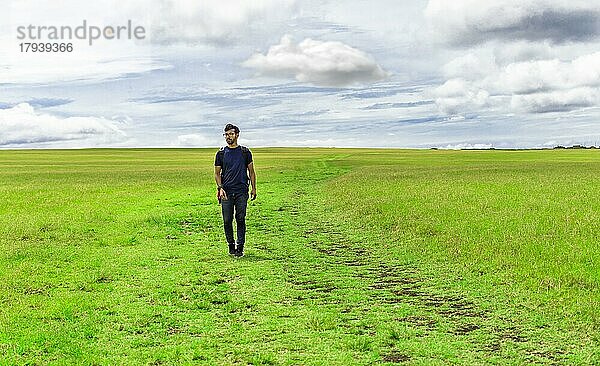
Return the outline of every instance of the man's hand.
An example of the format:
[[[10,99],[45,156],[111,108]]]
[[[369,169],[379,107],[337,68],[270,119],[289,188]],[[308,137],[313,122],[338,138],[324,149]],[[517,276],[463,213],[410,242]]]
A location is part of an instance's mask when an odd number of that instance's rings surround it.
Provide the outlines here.
[[[225,191],[223,188],[219,188],[218,191],[218,198],[221,200],[226,200],[228,199]]]
[[[251,200],[255,200],[257,195],[256,190],[257,189],[253,187],[250,193],[251,199]]]

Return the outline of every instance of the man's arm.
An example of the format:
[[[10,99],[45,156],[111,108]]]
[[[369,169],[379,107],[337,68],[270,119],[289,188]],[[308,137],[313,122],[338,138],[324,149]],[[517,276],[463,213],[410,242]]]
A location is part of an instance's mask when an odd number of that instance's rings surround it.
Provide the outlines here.
[[[220,166],[215,166],[215,181],[218,187],[217,194],[218,197],[226,200],[227,196],[224,189],[222,187],[221,171],[222,167]]]
[[[256,176],[253,164],[251,161],[248,165],[249,176],[252,187],[250,194],[252,200],[256,199],[257,194],[256,193]]]
[[[214,168],[215,176],[215,181],[218,187],[222,185],[221,174],[222,167],[220,166],[215,166]]]

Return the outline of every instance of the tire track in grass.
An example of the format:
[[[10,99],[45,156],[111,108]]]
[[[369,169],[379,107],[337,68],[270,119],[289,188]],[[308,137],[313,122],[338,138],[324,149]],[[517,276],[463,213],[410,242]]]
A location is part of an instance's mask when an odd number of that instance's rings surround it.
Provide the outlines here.
[[[328,256],[330,261],[354,269],[354,276],[369,284],[367,288],[373,304],[386,304],[390,306],[398,304],[412,304],[425,315],[411,315],[395,318],[396,321],[419,329],[427,334],[438,331],[446,323],[450,324],[452,329],[446,331],[458,337],[467,336],[476,331],[489,333],[489,341],[478,345],[477,351],[491,357],[502,357],[502,348],[508,344],[526,344],[531,342],[520,325],[515,325],[515,319],[502,319],[499,326],[494,320],[489,310],[483,308],[463,295],[454,293],[444,293],[445,289],[436,288],[430,279],[424,278],[417,267],[408,264],[394,265],[383,263],[377,263],[377,259],[370,256],[367,250],[359,246],[350,245],[350,240],[337,230],[328,231],[327,226],[304,231],[309,238],[311,232],[320,231],[329,235],[330,242],[308,240],[314,249],[323,255]],[[543,344],[532,344],[524,350],[526,358],[532,362],[541,362],[545,364],[559,364],[565,360],[566,353],[559,348],[543,350]],[[398,363],[410,361],[411,357],[393,349],[382,355],[382,361]],[[321,284],[313,282],[308,290],[316,288],[327,288],[327,293],[336,289],[330,284]]]
[[[544,349],[544,345],[530,339],[515,319],[500,317],[462,294],[454,292],[437,284],[433,278],[428,278],[414,264],[396,264],[383,262],[341,229],[333,222],[326,221],[320,202],[313,198],[316,191],[297,191],[295,198],[308,207],[303,212],[320,212],[312,217],[302,217],[296,208],[289,211],[297,219],[303,219],[297,230],[308,246],[318,252],[320,257],[333,266],[339,266],[366,285],[365,291],[369,298],[369,305],[383,305],[389,308],[399,304],[408,304],[417,309],[417,314],[398,317],[394,320],[399,324],[419,329],[424,335],[442,332],[459,339],[464,337],[475,344],[470,350],[478,354],[482,360],[511,357],[503,353],[503,348],[516,346],[520,353],[519,357],[523,358],[532,363],[551,364],[559,364],[565,361],[566,352],[561,348]],[[315,276],[301,280],[290,278],[289,282],[297,289],[319,295],[326,295],[336,290],[337,277],[325,280],[321,277]],[[393,348],[381,354],[381,362],[402,363],[412,361],[412,356]]]

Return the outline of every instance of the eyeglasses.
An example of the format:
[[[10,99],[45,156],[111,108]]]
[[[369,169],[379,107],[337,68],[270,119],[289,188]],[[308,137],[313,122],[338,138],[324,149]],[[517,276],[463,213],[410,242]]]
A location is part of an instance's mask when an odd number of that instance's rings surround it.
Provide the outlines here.
[[[226,137],[231,137],[235,136],[235,133],[223,133],[223,136]]]

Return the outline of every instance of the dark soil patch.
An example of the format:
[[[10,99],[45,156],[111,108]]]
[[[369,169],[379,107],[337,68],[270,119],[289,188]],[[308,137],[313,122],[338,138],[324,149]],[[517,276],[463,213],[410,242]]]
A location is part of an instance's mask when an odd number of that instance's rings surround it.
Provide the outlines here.
[[[381,266],[371,269],[372,276],[376,279],[374,283],[368,287],[372,290],[388,290],[393,296],[384,296],[384,302],[389,303],[395,303],[408,302],[428,308],[443,316],[451,318],[472,318],[476,317],[483,318],[486,314],[484,310],[478,308],[477,305],[460,295],[441,295],[433,294],[424,287],[425,280],[417,276],[416,270],[410,266]]]
[[[483,350],[492,353],[496,353],[500,352],[501,348],[501,344],[500,341],[496,340],[492,342],[485,345],[484,344]]]
[[[347,260],[343,262],[346,266],[356,267],[365,266],[365,263],[361,262],[363,261],[355,260]]]
[[[330,256],[335,256],[337,252],[337,249],[334,247],[316,247],[317,251],[318,251],[322,254],[324,254]]]
[[[289,282],[301,290],[310,291],[314,291],[324,293],[329,293],[333,291],[336,287],[332,284],[318,281],[310,280],[292,280]]]
[[[40,295],[49,296],[49,290],[50,286],[43,286],[41,287],[27,287],[23,289],[23,294],[28,295]]]
[[[457,327],[454,332],[454,334],[459,335],[465,335],[470,333],[475,330],[480,329],[480,326],[475,324],[471,324],[467,323],[468,324],[462,324],[458,326]]]
[[[392,351],[386,354],[382,355],[382,361],[386,362],[397,363],[402,363],[410,361],[411,357],[400,352],[396,350],[392,350]]]
[[[518,343],[527,342],[527,339],[519,334],[515,333],[506,333],[502,334],[502,339],[507,340],[509,340]]]
[[[442,295],[443,303],[448,308],[440,309],[437,313],[450,317],[473,318],[484,318],[486,314],[484,310],[478,308],[474,303],[463,298],[458,298],[454,297],[446,298]]]
[[[406,298],[407,297],[418,297],[423,296],[423,293],[419,291],[419,287],[406,287],[398,289],[390,291],[397,297],[398,301],[396,302],[401,302],[401,300]]]
[[[549,350],[545,351],[539,350],[531,350],[527,352],[531,355],[550,361],[550,364],[555,365],[562,364],[565,352],[560,350]]]
[[[423,316],[406,316],[408,317],[398,318],[397,320],[417,327],[426,328],[427,330],[431,330],[435,329],[437,322],[433,319],[429,317]]]
[[[522,335],[522,331],[517,327],[513,326],[502,328],[497,327],[494,329],[495,333],[500,335],[501,340],[506,341],[506,340],[518,343],[526,342],[528,341],[526,337]]]
[[[184,331],[180,328],[174,327],[169,327],[167,331],[169,335],[173,335],[182,333]]]
[[[113,279],[109,276],[105,275],[101,275],[94,281],[97,283],[109,283],[113,281]]]
[[[413,267],[405,266],[381,266],[370,269],[371,274],[376,280],[369,288],[373,290],[388,290],[397,297],[396,302],[401,302],[401,298],[408,296],[419,296],[422,279],[416,277],[416,272]]]

